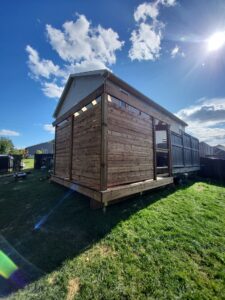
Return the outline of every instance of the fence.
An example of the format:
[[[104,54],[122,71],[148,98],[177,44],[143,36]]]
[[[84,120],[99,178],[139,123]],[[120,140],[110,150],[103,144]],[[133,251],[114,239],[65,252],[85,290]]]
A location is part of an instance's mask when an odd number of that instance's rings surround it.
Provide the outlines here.
[[[200,158],[201,166],[201,176],[208,178],[218,179],[221,181],[225,181],[225,159],[209,158],[207,158],[203,157],[205,158]]]
[[[49,169],[51,168],[53,163],[52,164],[53,160],[53,154],[35,154],[34,161],[34,168],[37,169],[42,169],[40,168],[44,166],[47,167]]]
[[[188,172],[188,168],[198,167],[200,166],[199,153],[199,140],[188,134],[184,133],[180,135],[174,132],[171,132],[171,136],[172,156],[172,163],[173,171],[178,170],[182,168],[186,168]]]

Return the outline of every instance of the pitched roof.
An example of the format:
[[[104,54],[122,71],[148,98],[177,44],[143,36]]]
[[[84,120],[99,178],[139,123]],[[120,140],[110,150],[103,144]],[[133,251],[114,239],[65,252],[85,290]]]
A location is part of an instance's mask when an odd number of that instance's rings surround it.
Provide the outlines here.
[[[141,100],[151,105],[165,114],[170,116],[171,118],[185,126],[189,125],[188,124],[166,109],[154,101],[137,90],[126,82],[121,79],[108,70],[106,69],[102,69],[100,70],[90,71],[86,72],[71,74],[68,79],[61,96],[59,100],[58,104],[53,115],[56,119],[56,117],[65,99],[74,78],[78,77],[91,76],[95,76],[97,75],[102,76],[111,80],[119,84],[121,84],[126,88],[132,93],[136,95]]]

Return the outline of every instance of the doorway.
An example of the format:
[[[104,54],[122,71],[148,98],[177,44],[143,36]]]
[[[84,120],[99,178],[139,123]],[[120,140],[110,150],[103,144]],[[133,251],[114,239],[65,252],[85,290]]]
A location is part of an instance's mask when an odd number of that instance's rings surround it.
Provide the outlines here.
[[[157,176],[164,177],[170,176],[170,159],[169,138],[169,128],[168,124],[158,120],[155,120],[155,138],[156,162],[156,172]]]

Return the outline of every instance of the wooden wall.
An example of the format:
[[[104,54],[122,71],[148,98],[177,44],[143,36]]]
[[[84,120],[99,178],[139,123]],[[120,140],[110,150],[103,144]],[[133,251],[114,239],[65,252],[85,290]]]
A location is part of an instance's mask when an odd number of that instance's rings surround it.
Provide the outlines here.
[[[153,178],[153,158],[152,125],[152,121],[151,117],[137,110],[123,103],[120,107],[120,100],[118,103],[108,102],[108,181],[108,187],[110,187],[144,180]]]
[[[65,120],[61,125],[56,126],[56,138],[55,136],[56,141],[55,146],[55,175],[61,178],[65,179],[69,179],[70,174],[69,170],[70,160],[70,153],[71,133],[71,123],[69,120]]]
[[[172,130],[177,133],[180,133],[180,131],[184,131],[185,129],[184,125],[176,121],[167,114],[160,111],[151,105],[151,103],[147,104],[147,103],[137,98],[137,97],[130,93],[125,91],[119,86],[115,84],[109,80],[107,80],[106,83],[106,92],[111,95],[113,95],[117,98],[122,100],[131,105],[152,116],[153,117],[170,125]]]
[[[100,189],[100,157],[101,135],[101,103],[98,103],[97,105],[91,108],[84,112],[78,117],[74,118],[73,127],[73,145],[72,168],[72,181],[81,185],[98,190]]]

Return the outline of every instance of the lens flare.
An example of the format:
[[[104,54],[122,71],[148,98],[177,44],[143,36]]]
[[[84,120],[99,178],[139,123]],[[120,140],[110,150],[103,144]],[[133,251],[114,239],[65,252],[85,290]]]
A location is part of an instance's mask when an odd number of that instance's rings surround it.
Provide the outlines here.
[[[14,272],[18,270],[18,268],[16,264],[5,254],[0,250],[0,274],[3,278],[8,279],[11,277]]]
[[[64,201],[65,200],[72,194],[75,192],[73,190],[69,190],[58,202],[52,209],[37,222],[34,226],[34,230],[39,230],[42,226],[43,225],[45,224],[48,219],[54,212]]]
[[[212,35],[207,41],[208,43],[208,50],[211,51],[215,51],[221,48],[225,45],[225,31],[223,32],[217,32]]]

